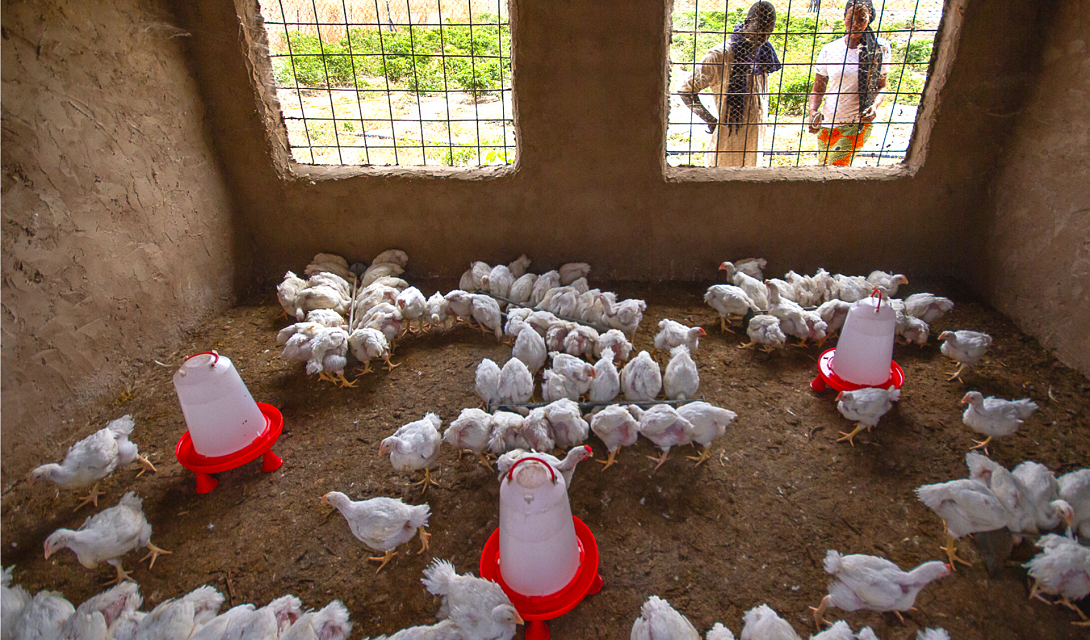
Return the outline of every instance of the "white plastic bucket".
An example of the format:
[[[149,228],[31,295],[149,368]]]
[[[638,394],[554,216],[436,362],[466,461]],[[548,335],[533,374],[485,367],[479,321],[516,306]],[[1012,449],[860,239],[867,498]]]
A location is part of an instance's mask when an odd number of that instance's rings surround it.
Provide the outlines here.
[[[542,459],[531,457],[519,459],[501,482],[500,495],[499,542],[499,569],[505,583],[519,594],[526,596],[547,596],[560,591],[573,580],[579,568],[580,554],[564,478]]]
[[[212,352],[197,354],[188,358],[172,377],[195,452],[206,457],[218,457],[232,454],[246,448],[266,430],[266,420],[228,357]]]
[[[896,319],[895,313],[886,300],[883,304],[880,293],[852,304],[836,347],[831,365],[833,371],[839,378],[858,385],[873,386],[883,384],[890,378]]]

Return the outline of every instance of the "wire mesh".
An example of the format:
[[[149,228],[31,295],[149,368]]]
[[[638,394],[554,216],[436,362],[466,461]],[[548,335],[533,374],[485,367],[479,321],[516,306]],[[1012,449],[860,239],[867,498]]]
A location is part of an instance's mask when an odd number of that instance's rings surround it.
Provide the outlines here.
[[[712,49],[729,47],[736,27],[744,22],[753,0],[674,0],[670,49],[670,108],[667,129],[667,164],[673,166],[754,166],[761,167],[836,164],[844,166],[886,166],[903,162],[909,147],[943,9],[942,0],[873,0],[874,16],[869,25],[882,45],[885,80],[874,119],[860,137],[858,111],[845,108],[859,99],[852,84],[858,73],[858,50],[834,46],[846,38],[845,0],[773,0],[777,22],[768,39],[783,68],[764,75],[764,87],[750,77],[730,87],[728,79],[736,63],[705,57]],[[729,96],[743,93],[751,98],[740,121],[749,124],[725,129],[724,123],[715,126],[722,142],[707,131],[707,124],[686,105],[680,94],[696,68],[700,77],[713,76],[718,81],[698,94],[711,115],[722,122]],[[822,129],[812,134],[807,106],[818,70],[825,71],[830,81],[822,102]],[[688,87],[693,90],[701,82],[690,82]],[[828,111],[837,121],[829,121]],[[842,76],[843,83],[832,82]]]
[[[475,166],[512,164],[516,158],[511,88],[511,40],[506,0],[260,0],[277,92],[287,130],[292,159],[303,164],[418,166],[422,165]]]

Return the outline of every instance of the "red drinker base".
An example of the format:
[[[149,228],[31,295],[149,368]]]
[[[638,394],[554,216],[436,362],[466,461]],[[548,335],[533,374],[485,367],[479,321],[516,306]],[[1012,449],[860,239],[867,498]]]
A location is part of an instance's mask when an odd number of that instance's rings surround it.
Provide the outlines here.
[[[236,453],[215,457],[205,457],[195,451],[188,429],[182,436],[176,445],[176,457],[182,466],[196,473],[196,490],[198,494],[204,494],[213,490],[219,482],[208,474],[221,472],[240,467],[263,455],[262,470],[267,473],[274,471],[282,466],[282,460],[271,452],[271,448],[281,434],[283,425],[283,417],[277,408],[266,403],[256,402],[257,406],[266,419],[266,429],[251,444]]]

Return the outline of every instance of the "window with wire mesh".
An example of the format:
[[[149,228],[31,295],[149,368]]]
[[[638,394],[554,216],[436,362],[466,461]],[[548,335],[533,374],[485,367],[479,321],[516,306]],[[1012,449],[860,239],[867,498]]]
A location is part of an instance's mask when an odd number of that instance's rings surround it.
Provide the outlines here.
[[[876,112],[868,126],[861,122],[859,109],[844,106],[859,103],[858,82],[859,68],[876,69],[878,63],[869,54],[864,65],[858,64],[860,47],[843,46],[848,35],[845,25],[846,10],[853,0],[773,0],[776,20],[765,45],[744,46],[743,26],[754,0],[674,0],[670,54],[670,106],[667,135],[667,164],[673,166],[744,166],[767,167],[833,164],[844,166],[887,166],[905,161],[929,67],[943,6],[942,0],[872,0],[873,17],[868,26],[883,53],[880,63],[886,83],[875,95]],[[807,106],[818,72],[827,80],[819,122],[813,123]],[[718,123],[710,134],[708,123],[687,105],[681,94],[696,91],[702,105]],[[723,55],[723,49],[741,52],[738,56]],[[699,86],[714,79],[709,87]]]
[[[506,0],[259,0],[268,40],[276,90],[285,121],[292,158],[298,163],[327,165],[472,166],[512,164],[516,156],[511,95],[511,38]]]

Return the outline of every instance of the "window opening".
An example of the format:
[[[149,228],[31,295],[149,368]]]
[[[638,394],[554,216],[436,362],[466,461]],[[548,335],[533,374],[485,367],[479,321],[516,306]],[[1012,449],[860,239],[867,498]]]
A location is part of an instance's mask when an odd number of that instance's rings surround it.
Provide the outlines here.
[[[302,164],[340,165],[473,166],[514,164],[516,151],[511,90],[511,40],[507,0],[259,0],[268,40],[275,89],[282,109],[292,160]]]
[[[845,8],[856,0],[772,0],[776,18],[767,39],[775,53],[774,59],[755,45],[746,51],[743,34],[735,34],[736,26],[745,24],[754,0],[674,0],[670,49],[670,93],[666,157],[669,166],[745,166],[768,167],[835,164],[855,166],[887,166],[903,162],[909,147],[943,9],[942,0],[871,0],[873,18],[868,25],[880,44],[888,44],[881,61],[886,74],[876,114],[863,138],[849,136],[860,127],[858,110],[849,119],[841,107],[832,112],[838,122],[830,124],[823,116],[827,106],[858,97],[858,91],[848,91],[849,77],[857,78],[859,66],[853,59],[861,49],[844,47],[837,59],[820,60],[822,49],[846,38]],[[820,132],[811,134],[808,104],[815,80],[815,69],[841,72],[844,82],[833,88],[830,78],[824,97]],[[710,135],[706,121],[685,103],[695,88],[707,114],[719,121]],[[732,75],[733,57],[723,51],[737,49],[745,57],[748,76]],[[824,147],[820,133],[827,131]]]

